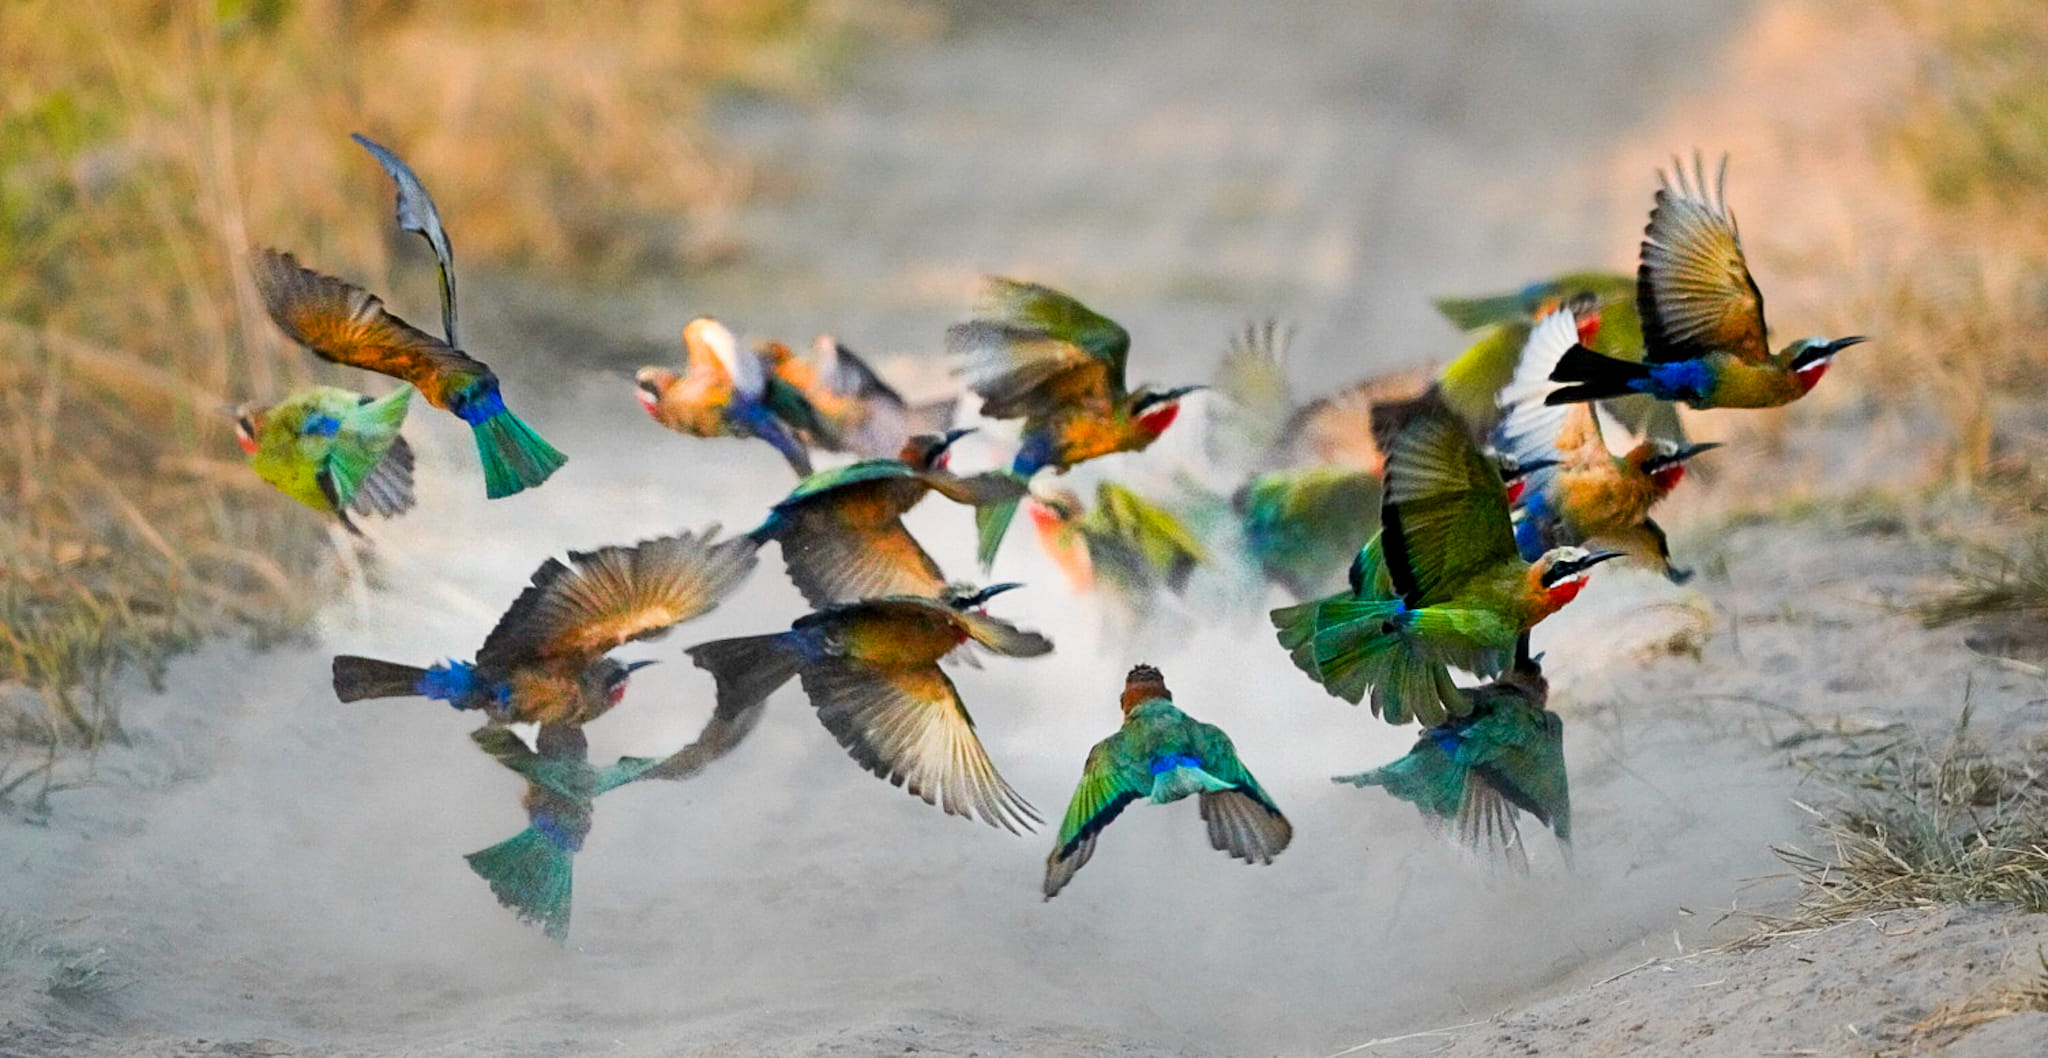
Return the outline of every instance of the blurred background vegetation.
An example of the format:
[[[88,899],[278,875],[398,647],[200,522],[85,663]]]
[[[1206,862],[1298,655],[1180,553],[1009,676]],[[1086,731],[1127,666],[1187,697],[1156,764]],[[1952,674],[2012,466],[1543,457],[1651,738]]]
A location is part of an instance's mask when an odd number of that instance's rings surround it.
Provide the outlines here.
[[[275,334],[245,275],[251,245],[290,247],[330,271],[388,292],[394,231],[389,180],[345,133],[358,130],[400,151],[444,198],[465,264],[584,276],[652,266],[681,269],[724,251],[723,214],[749,190],[750,170],[706,137],[704,111],[715,93],[815,94],[864,32],[919,33],[921,15],[909,7],[810,0],[692,0],[589,8],[526,0],[7,0],[0,12],[0,318],[0,755],[0,800],[48,770],[57,753],[120,734],[106,691],[116,673],[133,668],[158,679],[166,656],[204,636],[238,630],[263,641],[303,625],[326,550],[319,519],[273,495],[243,467],[223,405],[275,398],[329,371]]]

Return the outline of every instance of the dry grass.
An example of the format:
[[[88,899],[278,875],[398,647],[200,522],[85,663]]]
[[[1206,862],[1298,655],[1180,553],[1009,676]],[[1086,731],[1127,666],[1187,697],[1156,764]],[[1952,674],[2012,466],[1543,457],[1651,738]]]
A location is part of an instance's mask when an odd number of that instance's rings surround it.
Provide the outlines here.
[[[1898,254],[1881,257],[1857,278],[1848,306],[1853,317],[1883,321],[1885,345],[1911,356],[1912,370],[1893,372],[1891,397],[1938,411],[1953,434],[1946,474],[1961,482],[1979,481],[2010,448],[2010,436],[2040,429],[2036,409],[2048,375],[2048,352],[2038,338],[2048,323],[2048,84],[2038,74],[2048,66],[2048,8],[2032,0],[1896,0],[1893,6],[1928,45],[1920,60],[1916,91],[1904,105],[1889,112],[1875,144],[1880,154],[1899,160],[1928,207]]]
[[[1802,883],[1801,900],[1790,914],[1765,920],[1756,941],[1813,930],[1891,910],[1977,902],[2007,903],[2031,912],[2048,911],[2048,781],[2037,752],[2016,747],[2010,756],[1989,754],[1969,736],[1967,707],[1949,739],[1938,748],[1907,742],[1850,770],[1826,773],[1838,803],[1814,811],[1823,848],[1819,853],[1796,849],[1774,849]]]
[[[322,522],[246,472],[220,406],[247,399],[275,400],[303,382],[344,378],[275,335],[244,275],[249,246],[274,243],[388,293],[393,231],[389,180],[346,135],[359,129],[401,151],[431,185],[465,264],[537,265],[583,273],[659,262],[682,268],[726,245],[721,219],[749,184],[745,166],[720,157],[704,136],[701,115],[713,91],[807,92],[819,84],[853,29],[918,32],[915,8],[800,0],[703,0],[585,9],[526,0],[225,0],[194,4],[141,0],[11,0],[0,12],[0,332],[0,752],[0,804],[41,774],[66,746],[93,745],[120,732],[102,689],[129,665],[154,675],[170,652],[237,626],[264,637],[289,632],[319,595]]]

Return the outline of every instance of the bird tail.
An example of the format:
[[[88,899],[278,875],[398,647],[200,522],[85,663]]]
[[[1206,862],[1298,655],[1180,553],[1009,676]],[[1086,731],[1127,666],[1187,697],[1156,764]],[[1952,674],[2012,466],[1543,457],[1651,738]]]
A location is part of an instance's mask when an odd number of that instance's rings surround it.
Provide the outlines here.
[[[977,556],[984,573],[990,569],[1002,541],[1017,512],[1022,496],[1021,492],[1016,496],[977,506],[975,512],[978,541]],[[1008,474],[1012,479],[1023,481],[1022,475]]]
[[[774,692],[798,673],[802,658],[788,632],[711,641],[691,647],[686,652],[697,666],[711,673],[716,683],[715,721],[722,717],[728,725],[738,726],[741,738],[754,722],[753,712]]]
[[[1373,711],[1391,723],[1404,724],[1415,718],[1432,725],[1445,721],[1449,711],[1445,704],[1461,701],[1445,665],[1434,658],[1416,628],[1418,614],[1398,599],[1364,598],[1342,593],[1320,600],[1274,610],[1271,615],[1281,645],[1289,650],[1295,665],[1334,695],[1356,704],[1371,690]]]
[[[473,424],[473,433],[485,474],[488,498],[494,499],[509,496],[543,483],[566,462],[566,456],[550,445],[508,408]]]
[[[560,942],[566,938],[570,922],[573,869],[573,853],[531,825],[512,838],[466,856],[471,869],[488,883],[497,900],[524,921],[540,925],[550,938]]]
[[[332,684],[339,701],[352,702],[366,699],[420,696],[420,682],[428,673],[424,668],[357,656],[338,655],[332,661]]]
[[[1550,381],[1569,384],[1549,394],[1544,401],[1550,406],[1593,400],[1603,400],[1642,392],[1639,384],[1650,380],[1649,365],[1610,357],[1575,344],[1562,355],[1550,376]]]

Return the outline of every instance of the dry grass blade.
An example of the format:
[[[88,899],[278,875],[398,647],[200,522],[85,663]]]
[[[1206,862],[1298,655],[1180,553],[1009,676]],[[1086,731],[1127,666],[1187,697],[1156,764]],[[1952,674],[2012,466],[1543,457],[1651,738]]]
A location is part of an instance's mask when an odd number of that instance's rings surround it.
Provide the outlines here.
[[[1839,802],[1816,812],[1822,850],[1775,849],[1802,884],[1801,901],[1791,914],[1763,919],[1758,933],[1743,944],[1810,931],[1892,910],[1980,902],[2008,903],[2032,912],[2048,911],[2048,779],[2027,754],[1994,758],[1969,738],[1967,707],[1950,738],[1938,750],[1910,743],[1852,770],[1829,775]]]

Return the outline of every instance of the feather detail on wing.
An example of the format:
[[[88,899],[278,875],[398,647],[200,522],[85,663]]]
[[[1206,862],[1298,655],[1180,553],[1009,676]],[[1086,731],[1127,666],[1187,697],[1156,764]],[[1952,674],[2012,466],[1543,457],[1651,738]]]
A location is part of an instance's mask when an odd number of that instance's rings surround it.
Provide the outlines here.
[[[1403,424],[1390,440],[1382,506],[1384,552],[1393,581],[1412,607],[1428,606],[1446,600],[1470,575],[1517,554],[1505,491],[1498,468],[1480,452],[1456,415],[1440,405],[1423,409]]]
[[[286,335],[324,359],[389,375],[414,384],[435,406],[446,408],[460,381],[491,374],[485,365],[386,311],[380,298],[342,280],[301,267],[292,255],[264,248],[256,252],[251,264],[254,278],[269,314]]]
[[[1134,801],[1140,798],[1152,784],[1152,777],[1131,754],[1118,752],[1128,738],[1120,731],[1092,747],[1084,765],[1082,776],[1062,821],[1054,849],[1047,858],[1043,892],[1048,900],[1058,893],[1091,858],[1100,832]]]
[[[1691,360],[1720,351],[1754,364],[1768,359],[1762,297],[1747,267],[1735,220],[1725,204],[1725,155],[1711,189],[1705,177],[1703,160],[1696,155],[1691,173],[1676,160],[1671,174],[1660,173],[1661,186],[1641,246],[1638,304],[1649,361]]]
[[[972,817],[1016,833],[1027,831],[1043,819],[995,770],[951,681],[936,667],[881,670],[843,659],[826,659],[804,667],[801,680],[823,724],[864,768],[951,814]]]
[[[742,581],[756,561],[757,544],[742,536],[713,545],[714,526],[699,534],[686,533],[588,552],[570,552],[568,564],[551,558],[533,574],[530,586],[518,597],[487,638],[476,659],[480,666],[498,669],[541,657],[596,657],[628,641],[658,636],[674,625],[707,612]]]

